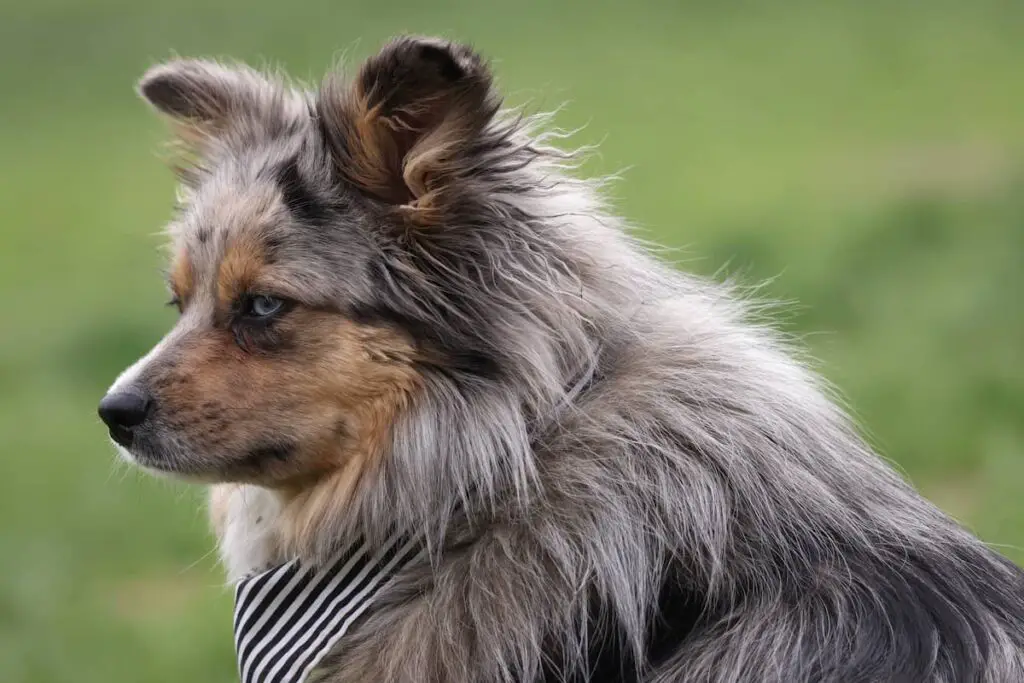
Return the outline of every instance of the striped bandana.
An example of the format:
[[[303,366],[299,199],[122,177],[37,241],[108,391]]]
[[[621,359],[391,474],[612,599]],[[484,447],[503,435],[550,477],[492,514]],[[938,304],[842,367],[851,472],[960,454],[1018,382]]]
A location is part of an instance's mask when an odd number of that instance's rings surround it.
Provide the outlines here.
[[[347,550],[337,559],[318,569],[302,566],[297,560],[243,578],[235,588],[234,637],[241,683],[302,683],[321,660],[347,631],[355,620],[368,609],[400,568],[417,556],[419,544],[392,539],[375,552],[362,545]]]

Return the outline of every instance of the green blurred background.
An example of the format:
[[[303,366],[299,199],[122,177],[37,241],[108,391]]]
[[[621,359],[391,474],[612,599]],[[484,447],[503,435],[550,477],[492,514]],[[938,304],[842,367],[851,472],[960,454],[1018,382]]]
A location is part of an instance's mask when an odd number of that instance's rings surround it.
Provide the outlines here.
[[[655,240],[682,249],[683,267],[709,274],[723,270],[750,284],[770,280],[765,294],[791,303],[781,324],[804,338],[827,376],[841,389],[876,445],[934,500],[1018,561],[1024,560],[1024,307],[1024,4],[1016,0],[859,0],[652,2],[461,2],[193,0],[159,3],[122,0],[0,0],[0,302],[0,680],[7,682],[230,681],[235,677],[229,626],[230,595],[222,588],[197,491],[147,478],[117,464],[93,406],[115,375],[159,338],[175,317],[163,305],[159,228],[170,212],[174,180],[156,156],[164,126],[133,96],[133,83],[148,65],[172,54],[226,56],[277,65],[311,81],[343,53],[356,60],[396,31],[436,33],[472,41],[491,56],[510,101],[542,109],[569,102],[557,119],[563,127],[587,126],[576,141],[603,144],[588,172],[627,171],[614,189],[617,207]]]

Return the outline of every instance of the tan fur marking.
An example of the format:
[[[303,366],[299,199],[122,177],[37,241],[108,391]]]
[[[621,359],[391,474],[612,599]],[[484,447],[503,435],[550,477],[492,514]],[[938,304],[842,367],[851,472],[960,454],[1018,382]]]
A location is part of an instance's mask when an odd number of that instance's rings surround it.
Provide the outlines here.
[[[397,331],[357,324],[337,313],[307,309],[299,306],[275,323],[276,333],[289,342],[278,351],[250,354],[238,347],[230,330],[212,327],[197,332],[178,347],[175,362],[154,375],[153,392],[189,442],[203,445],[204,468],[225,473],[230,480],[250,482],[278,490],[285,504],[281,541],[295,554],[307,555],[323,519],[341,514],[366,476],[373,473],[386,453],[392,427],[420,386],[420,376],[413,363],[415,350],[410,341]],[[211,497],[211,521],[220,536],[228,518],[228,489]],[[251,251],[234,248],[234,265],[221,269],[221,280],[229,273],[234,283],[252,267]],[[253,462],[252,452],[282,444],[289,445],[287,456]]]
[[[372,475],[385,455],[392,425],[407,407],[411,397],[419,387],[420,376],[408,362],[394,363],[396,358],[409,358],[412,350],[407,341],[390,331],[351,325],[335,329],[338,355],[327,360],[328,366],[338,363],[361,369],[359,383],[346,392],[332,393],[344,406],[347,430],[340,443],[330,444],[319,454],[321,466],[330,473],[311,486],[303,487],[288,501],[282,533],[283,541],[292,552],[304,555],[315,553],[315,538],[325,521],[340,514],[352,499],[364,477]],[[315,369],[327,373],[328,367]]]
[[[407,190],[397,182],[396,172],[401,162],[399,153],[382,124],[378,107],[369,108],[365,94],[360,92],[355,95],[353,116],[355,124],[355,134],[350,141],[354,156],[353,174],[357,183],[362,183],[372,192],[397,203],[404,203],[408,198]]]
[[[325,119],[334,139],[337,167],[357,185],[395,206],[412,223],[427,227],[441,221],[446,188],[458,177],[458,156],[490,121],[497,100],[492,97],[490,73],[474,54],[441,41],[396,40],[365,63],[349,87],[337,78],[326,81],[320,99],[327,104]],[[462,70],[457,78],[438,70],[435,59],[423,59],[423,48],[435,53],[449,50],[450,68]]]
[[[236,239],[230,243],[219,267],[217,282],[217,296],[222,307],[227,308],[241,295],[250,290],[265,265],[263,247],[256,238],[245,236]]]
[[[340,147],[346,157],[342,166],[350,181],[371,193],[391,203],[404,204],[412,198],[408,189],[403,185],[401,177],[401,153],[393,137],[394,131],[380,115],[380,106],[370,106],[368,95],[357,86],[350,92],[341,83],[329,85],[337,108],[340,127],[337,132],[343,137]]]
[[[182,303],[187,302],[191,296],[194,286],[194,272],[192,264],[186,248],[181,248],[176,254],[172,263],[170,274],[170,283],[173,293]]]

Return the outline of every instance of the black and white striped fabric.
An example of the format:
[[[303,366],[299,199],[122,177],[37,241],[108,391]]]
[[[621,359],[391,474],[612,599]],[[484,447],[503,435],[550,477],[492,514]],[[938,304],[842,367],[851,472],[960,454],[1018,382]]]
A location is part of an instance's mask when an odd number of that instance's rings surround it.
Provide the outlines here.
[[[400,568],[418,555],[420,544],[393,539],[379,549],[371,549],[363,545],[348,550],[334,561],[317,570],[302,566],[297,560],[242,579],[235,588],[234,635],[241,683],[302,683],[319,662],[348,630],[354,621],[368,609]]]

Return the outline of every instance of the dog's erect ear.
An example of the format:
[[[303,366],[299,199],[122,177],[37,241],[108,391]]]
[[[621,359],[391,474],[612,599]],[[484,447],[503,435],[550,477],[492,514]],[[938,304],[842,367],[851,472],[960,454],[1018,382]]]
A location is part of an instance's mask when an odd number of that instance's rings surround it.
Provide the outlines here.
[[[225,66],[213,61],[199,60],[172,60],[149,69],[138,84],[139,93],[158,111],[170,117],[177,125],[180,134],[187,139],[192,139],[214,135],[225,128],[231,120],[243,117],[252,120],[269,113],[273,106],[283,102],[284,88],[253,69],[243,66]]]
[[[189,183],[195,180],[193,172],[201,167],[212,143],[230,129],[247,136],[243,140],[287,130],[289,124],[307,111],[304,97],[281,81],[243,65],[227,65],[205,60],[181,59],[167,62],[150,68],[139,82],[138,91],[155,109],[169,117],[179,144],[175,145],[177,156],[172,162],[183,181]]]
[[[492,77],[484,61],[471,48],[437,39],[404,36],[388,43],[378,54],[365,61],[352,82],[333,75],[326,80],[319,93],[318,114],[340,176],[371,195],[394,204],[408,206],[423,218],[439,207],[446,188],[468,165],[474,144],[498,110],[501,100],[492,92]]]
[[[175,119],[192,122],[197,125],[217,126],[231,115],[253,113],[280,88],[261,73],[243,65],[225,66],[213,61],[184,59],[171,61],[151,67],[139,82],[138,90],[143,97],[159,111]]]

